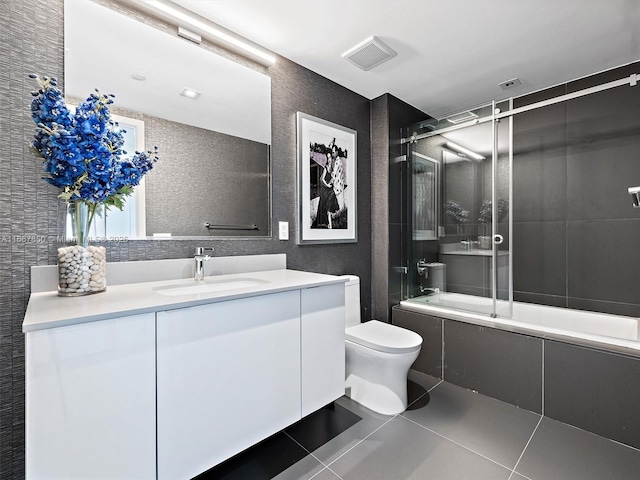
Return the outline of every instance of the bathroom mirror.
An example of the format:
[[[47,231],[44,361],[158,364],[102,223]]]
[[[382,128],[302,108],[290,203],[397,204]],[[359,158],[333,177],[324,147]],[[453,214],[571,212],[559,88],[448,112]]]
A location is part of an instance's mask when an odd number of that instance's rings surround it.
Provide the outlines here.
[[[159,161],[145,177],[145,184],[132,203],[143,218],[131,223],[145,226],[125,233],[110,227],[108,211],[105,225],[100,226],[99,235],[138,238],[267,237],[271,235],[270,202],[271,78],[262,71],[242,65],[171,33],[158,29],[91,1],[65,0],[65,97],[71,102],[84,99],[97,88],[104,93],[113,93],[116,99],[111,112],[139,123],[145,150],[158,146]],[[107,39],[103,32],[111,32]]]

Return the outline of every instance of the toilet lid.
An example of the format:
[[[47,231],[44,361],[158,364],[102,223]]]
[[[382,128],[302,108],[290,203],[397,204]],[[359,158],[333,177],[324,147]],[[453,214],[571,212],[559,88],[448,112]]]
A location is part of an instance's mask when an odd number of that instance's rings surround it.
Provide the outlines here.
[[[350,327],[345,330],[345,339],[355,343],[379,351],[390,353],[406,353],[414,350],[422,344],[422,337],[416,333],[400,327],[375,320],[373,320]]]

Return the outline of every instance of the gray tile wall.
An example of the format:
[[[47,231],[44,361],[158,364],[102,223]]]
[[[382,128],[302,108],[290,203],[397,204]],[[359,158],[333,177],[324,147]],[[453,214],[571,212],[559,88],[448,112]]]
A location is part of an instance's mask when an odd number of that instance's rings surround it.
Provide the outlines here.
[[[640,449],[640,387],[637,381],[640,375],[640,358],[621,355],[556,341],[538,338],[431,316],[394,307],[392,313],[392,323],[416,332],[423,337],[423,346],[419,356],[412,368],[461,386],[634,447]]]
[[[147,236],[156,233],[170,233],[175,236],[268,236],[270,227],[269,208],[269,146],[261,143],[166,120],[145,115],[145,128],[146,148],[159,145],[161,159],[146,176],[146,220]],[[206,230],[205,222],[221,225],[257,225],[259,230]]]
[[[371,188],[370,101],[284,58],[280,58],[269,71],[272,81],[272,126],[273,222],[288,221],[291,227],[291,240],[284,242],[273,239],[189,241],[134,241],[108,245],[108,261],[179,258],[191,256],[196,245],[215,247],[216,255],[287,253],[289,268],[333,274],[353,273],[361,277],[362,306],[371,307],[371,290]],[[56,197],[58,192],[43,181],[40,163],[27,148],[34,130],[28,109],[34,84],[27,76],[31,72],[63,77],[63,0],[24,0],[0,2],[0,479],[24,478],[24,342],[21,325],[29,295],[29,268],[33,265],[55,264],[58,236],[64,233],[64,208]],[[358,130],[358,243],[320,246],[296,246],[294,238],[296,200],[296,110]],[[36,242],[23,236],[38,235]]]
[[[402,299],[402,274],[395,268],[407,265],[408,253],[408,243],[401,241],[410,225],[407,211],[408,187],[406,181],[406,163],[398,163],[393,160],[406,153],[406,148],[399,141],[407,134],[404,127],[431,117],[388,93],[375,99],[371,103],[372,147],[372,210],[375,214],[372,218],[372,256],[373,304],[372,317],[382,321],[389,321],[391,308]]]
[[[632,208],[627,187],[640,185],[640,115],[640,92],[626,85],[606,91],[518,115],[514,121],[514,240],[513,244],[514,296],[516,300],[640,317],[640,302],[635,285],[640,281],[640,257],[637,253],[637,241],[640,236],[640,210]],[[635,63],[515,100],[516,107],[626,77],[639,71],[640,63]]]
[[[371,217],[372,239],[372,306],[371,317],[383,321],[388,321],[388,314],[389,278],[388,274],[389,266],[389,158],[389,130],[388,107],[388,95],[383,95],[371,101],[372,151],[372,194],[371,198],[372,210],[375,214]]]

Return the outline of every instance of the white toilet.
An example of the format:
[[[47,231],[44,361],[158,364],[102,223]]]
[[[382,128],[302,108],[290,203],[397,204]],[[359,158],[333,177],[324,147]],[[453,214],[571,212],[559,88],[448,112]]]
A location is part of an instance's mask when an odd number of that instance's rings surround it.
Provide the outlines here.
[[[422,343],[422,337],[416,333],[400,327],[374,320],[360,324],[360,277],[348,275],[343,277],[348,279],[345,285],[345,318],[346,326],[345,333],[346,355],[346,395],[366,407],[381,414],[391,415],[400,413],[407,409],[407,377],[409,369],[418,356]]]

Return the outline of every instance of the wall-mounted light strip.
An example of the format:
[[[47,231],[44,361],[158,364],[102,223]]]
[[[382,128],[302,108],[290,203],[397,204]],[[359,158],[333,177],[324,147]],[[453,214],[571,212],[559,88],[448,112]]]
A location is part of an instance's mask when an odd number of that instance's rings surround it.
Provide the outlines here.
[[[479,154],[457,144],[453,142],[448,141],[444,145],[448,148],[467,157],[471,158],[478,161],[486,159],[485,157]]]
[[[196,33],[201,35],[224,47],[234,51],[268,67],[274,64],[276,60],[276,56],[259,46],[201,16],[194,13],[168,0],[120,0],[126,3],[132,4],[150,14],[154,14],[174,23],[178,26],[188,27]]]

